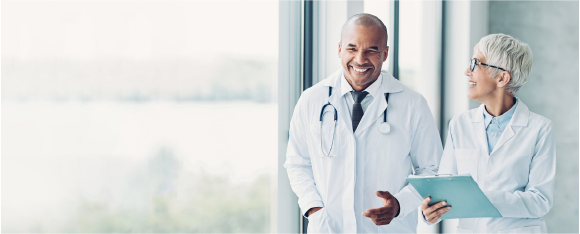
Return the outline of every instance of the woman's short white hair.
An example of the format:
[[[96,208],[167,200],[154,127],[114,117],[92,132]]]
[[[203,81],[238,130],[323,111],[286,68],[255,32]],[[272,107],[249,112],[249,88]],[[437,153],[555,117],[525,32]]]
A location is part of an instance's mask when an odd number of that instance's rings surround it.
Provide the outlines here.
[[[532,52],[529,45],[516,39],[511,36],[503,34],[491,34],[482,38],[474,47],[474,53],[480,52],[486,59],[486,64],[488,64],[503,68],[509,72],[511,76],[511,80],[507,85],[507,91],[513,95],[527,82],[531,70],[533,58]],[[485,66],[486,68],[490,69],[491,77],[494,78],[498,76],[502,71],[498,69]]]

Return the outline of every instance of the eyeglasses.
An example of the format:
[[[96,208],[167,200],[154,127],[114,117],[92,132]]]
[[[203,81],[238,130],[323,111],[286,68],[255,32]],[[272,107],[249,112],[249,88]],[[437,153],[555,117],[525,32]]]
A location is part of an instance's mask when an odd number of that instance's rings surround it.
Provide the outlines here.
[[[484,65],[490,67],[499,69],[503,71],[507,71],[505,69],[495,66],[483,63],[477,61],[477,59],[473,58],[469,60],[469,63],[470,71],[473,72],[476,65]]]

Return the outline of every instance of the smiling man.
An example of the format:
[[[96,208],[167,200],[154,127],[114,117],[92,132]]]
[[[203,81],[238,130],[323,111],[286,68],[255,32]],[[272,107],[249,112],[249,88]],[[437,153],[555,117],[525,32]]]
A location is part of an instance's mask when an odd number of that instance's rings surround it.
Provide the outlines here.
[[[387,29],[378,17],[368,14],[358,14],[347,20],[342,29],[341,40],[338,46],[338,55],[341,59],[342,69],[305,91],[298,101],[291,121],[286,166],[292,188],[299,198],[298,202],[304,216],[309,219],[308,233],[341,233],[345,232],[372,233],[415,233],[417,223],[417,210],[423,199],[404,179],[411,174],[422,175],[435,174],[443,150],[435,122],[424,98],[399,82],[387,72],[382,70],[382,66],[388,55]]]

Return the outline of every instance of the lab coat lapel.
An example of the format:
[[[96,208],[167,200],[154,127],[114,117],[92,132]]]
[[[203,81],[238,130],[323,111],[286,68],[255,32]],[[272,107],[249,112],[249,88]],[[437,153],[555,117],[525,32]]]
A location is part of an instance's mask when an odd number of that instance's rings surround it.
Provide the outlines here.
[[[512,127],[515,126],[526,126],[528,121],[529,115],[529,110],[525,104],[521,102],[522,101],[518,99],[518,105],[510,121],[504,130],[494,149],[492,153],[495,152],[507,142],[515,135],[515,133]]]
[[[486,156],[489,156],[490,154],[488,147],[488,143],[483,114],[484,109],[484,105],[482,103],[475,114],[471,119],[475,127],[479,145],[483,148],[484,152],[486,152]]]
[[[369,127],[376,121],[382,121],[382,118],[379,119],[382,115],[388,104],[385,98],[385,93],[391,93],[398,92],[402,91],[402,87],[400,83],[396,80],[388,73],[386,71],[382,71],[383,80],[380,87],[378,92],[377,97],[373,97],[373,101],[371,103],[368,107],[362,118],[360,123],[356,130],[355,134],[358,134],[364,131]]]
[[[343,127],[349,130],[350,133],[353,133],[352,128],[352,120],[345,102],[341,95],[340,88],[341,88],[340,84],[340,80],[342,73],[338,72],[332,77],[330,77],[334,80],[329,80],[333,88],[332,93],[328,101],[336,108],[338,114],[339,124],[342,123]]]

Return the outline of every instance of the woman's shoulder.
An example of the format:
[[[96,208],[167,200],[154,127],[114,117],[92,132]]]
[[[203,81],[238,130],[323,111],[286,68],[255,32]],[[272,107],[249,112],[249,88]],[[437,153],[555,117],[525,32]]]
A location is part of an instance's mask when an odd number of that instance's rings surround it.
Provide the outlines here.
[[[549,130],[551,130],[552,126],[552,121],[546,117],[531,111],[529,111],[529,123],[527,123],[531,126],[537,126],[541,127],[542,131],[543,132]]]
[[[522,125],[529,127],[541,128],[542,130],[551,129],[552,123],[552,121],[546,117],[531,111],[527,105],[522,101],[518,99],[518,109],[522,109],[519,112],[525,116],[520,117],[520,118],[524,117],[523,118],[527,117],[527,121],[524,121]],[[518,111],[517,108],[516,111]]]
[[[478,113],[480,113],[481,112],[481,116],[483,119],[483,114],[480,110],[481,106],[480,107],[474,108],[464,112],[457,114],[451,119],[449,124],[451,125],[453,122],[453,124],[469,122],[477,122],[478,118],[477,119]]]

